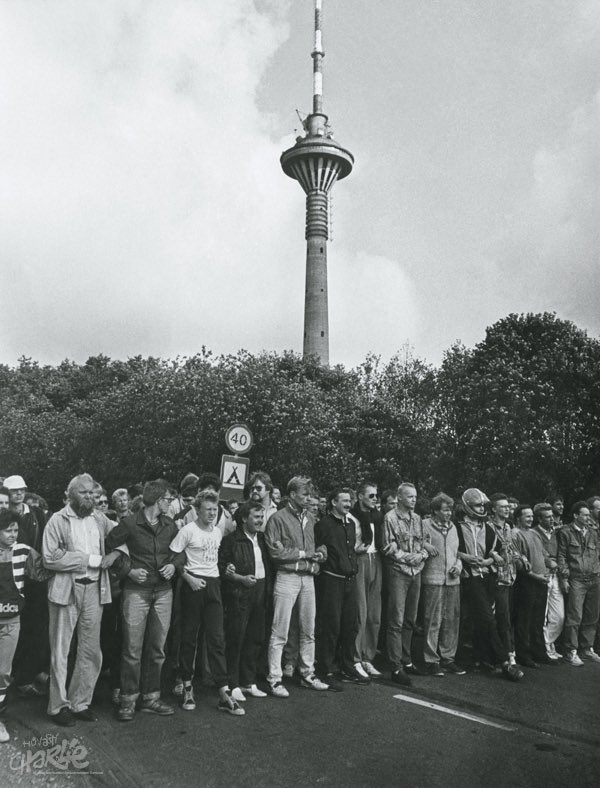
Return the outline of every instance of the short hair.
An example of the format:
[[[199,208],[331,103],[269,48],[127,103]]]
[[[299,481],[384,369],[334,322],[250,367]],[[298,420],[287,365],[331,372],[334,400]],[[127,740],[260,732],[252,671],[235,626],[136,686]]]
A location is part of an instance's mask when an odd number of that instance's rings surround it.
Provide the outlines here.
[[[371,487],[378,489],[378,485],[374,482],[370,480],[363,480],[358,486],[356,491],[357,495],[365,493],[368,488]]]
[[[559,501],[563,503],[564,503],[564,497],[560,494],[556,492],[552,493],[548,496],[548,503],[553,504]]]
[[[265,486],[269,493],[271,493],[273,489],[273,484],[270,476],[268,473],[261,471],[256,471],[251,474],[248,483],[249,489],[258,480],[263,482]]]
[[[94,486],[94,492],[98,492],[102,495],[103,495],[107,496],[107,492],[103,486],[100,483],[96,482]]]
[[[198,508],[205,502],[213,503],[218,505],[219,499],[218,495],[216,492],[206,489],[208,490],[202,490],[199,492],[197,494],[194,501],[194,506]]]
[[[240,505],[234,516],[236,523],[240,524],[243,520],[247,519],[251,512],[257,510],[265,511],[259,501],[246,501]]]
[[[519,503],[519,499],[513,496],[508,496],[507,500],[508,500],[509,503],[516,504],[518,507]]]
[[[5,509],[0,512],[0,530],[4,530],[8,528],[13,524],[17,524],[20,528],[22,519],[18,513]]]
[[[299,476],[294,476],[288,482],[286,491],[288,496],[292,493],[297,492],[304,488],[308,488],[312,493],[313,486],[312,481],[309,477]]]
[[[492,508],[494,504],[501,500],[505,500],[508,502],[509,500],[508,496],[504,494],[499,492],[500,493],[494,493],[490,498],[490,505]]]
[[[71,479],[67,487],[66,493],[69,500],[73,499],[75,489],[79,484],[84,483],[90,483],[94,484],[94,480],[92,476],[88,473],[84,473],[76,476]]]
[[[587,501],[581,500],[574,503],[571,508],[571,516],[579,515],[583,508],[588,508]]]
[[[387,489],[381,494],[380,499],[382,504],[385,504],[390,497],[397,497],[397,490]]]
[[[331,502],[336,499],[342,494],[347,494],[351,496],[351,492],[349,488],[337,487],[331,490],[327,495],[327,501],[328,505],[331,505]]]
[[[530,504],[524,503],[525,504],[520,504],[515,510],[513,516],[516,521],[521,515],[524,510],[530,509],[533,511],[532,507]]]
[[[210,472],[205,472],[199,476],[198,481],[198,490],[203,490],[209,487],[213,487],[218,493],[221,488],[221,478],[214,473]]]
[[[170,485],[165,479],[158,479],[146,482],[143,488],[142,495],[142,499],[144,506],[152,506],[169,491]]]
[[[117,488],[112,494],[111,499],[113,503],[114,504],[116,500],[125,494],[129,497],[128,489],[124,488]]]
[[[127,491],[130,498],[132,499],[143,494],[143,489],[144,485],[140,483],[135,483],[129,487]]]
[[[9,492],[10,492],[6,487],[2,486],[0,488],[0,495],[4,495],[8,497],[9,497]]]
[[[181,490],[181,497],[195,497],[198,492],[198,480],[188,480],[182,485]]]
[[[430,508],[432,512],[440,511],[444,504],[454,507],[454,501],[451,497],[444,493],[440,492],[433,497],[430,503]]]
[[[598,495],[593,495],[587,499],[587,505],[590,510],[593,509],[595,501],[600,501],[600,496]]]
[[[541,514],[544,512],[548,512],[552,513],[552,505],[546,502],[542,502],[534,505],[533,510],[534,516],[537,520],[541,520]]]
[[[416,492],[416,487],[413,483],[404,481],[406,482],[401,482],[398,486],[398,493],[401,489],[406,488],[410,488],[415,490]]]

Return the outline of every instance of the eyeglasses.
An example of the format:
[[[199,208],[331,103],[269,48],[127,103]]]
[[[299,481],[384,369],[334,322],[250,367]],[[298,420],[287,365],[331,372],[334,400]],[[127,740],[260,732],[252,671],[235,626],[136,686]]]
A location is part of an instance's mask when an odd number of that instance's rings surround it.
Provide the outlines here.
[[[262,485],[254,485],[249,489],[253,490],[262,491],[266,489],[266,487]]]
[[[108,500],[106,499],[100,499],[98,502],[99,505],[108,505]]]
[[[173,497],[169,497],[163,496],[159,499],[169,503],[170,503],[174,501],[174,499]]]
[[[375,499],[379,496],[378,495],[377,493],[372,493],[365,496],[368,497],[366,498],[373,500],[371,499]]]

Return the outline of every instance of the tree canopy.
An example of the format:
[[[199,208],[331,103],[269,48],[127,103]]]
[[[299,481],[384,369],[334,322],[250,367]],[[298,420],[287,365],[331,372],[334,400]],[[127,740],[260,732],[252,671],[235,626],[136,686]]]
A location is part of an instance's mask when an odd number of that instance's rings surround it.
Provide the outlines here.
[[[572,498],[600,490],[600,342],[572,324],[548,313],[508,316],[487,329],[485,339],[471,350],[457,343],[447,351],[439,368],[428,365],[405,348],[388,362],[372,354],[357,369],[325,368],[291,353],[253,355],[246,352],[217,357],[204,348],[196,356],[171,360],[137,357],[121,362],[97,355],[81,365],[66,361],[53,368],[23,357],[15,369],[0,365],[0,475],[22,473],[31,489],[59,503],[67,480],[84,469],[110,489],[161,475],[177,482],[187,471],[219,470],[226,428],[236,420],[248,423],[256,440],[250,455],[251,468],[267,470],[280,486],[296,473],[309,474],[323,490],[338,483],[353,485],[366,477],[385,487],[411,479],[425,496],[442,490],[455,495],[467,486],[477,486],[490,493],[500,490],[528,501],[539,500],[555,489]]]

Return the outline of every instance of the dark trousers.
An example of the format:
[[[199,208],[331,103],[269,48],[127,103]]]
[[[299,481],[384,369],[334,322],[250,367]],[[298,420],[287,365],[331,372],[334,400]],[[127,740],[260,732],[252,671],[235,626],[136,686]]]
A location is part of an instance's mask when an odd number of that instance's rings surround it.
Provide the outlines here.
[[[345,579],[336,577],[323,573],[316,577],[316,660],[319,672],[323,675],[333,672],[333,666],[339,641],[340,668],[347,670],[353,667],[355,644],[358,631],[358,614],[356,578]]]
[[[495,613],[497,628],[503,645],[507,652],[514,652],[514,643],[512,623],[513,595],[513,586],[502,585],[497,583],[495,585]]]
[[[198,636],[201,629],[205,637],[209,667],[214,681],[218,689],[229,684],[225,654],[225,642],[223,624],[223,609],[220,586],[220,579],[216,577],[205,577],[206,587],[194,592],[185,581],[182,586],[181,597],[181,637],[180,660],[181,676],[184,681],[191,681],[194,675]]]
[[[544,626],[548,590],[548,586],[525,575],[519,575],[514,585],[515,635],[515,642],[517,661],[528,659],[546,659],[546,649],[543,630]]]
[[[110,672],[110,685],[112,689],[120,688],[120,669],[122,645],[122,617],[121,594],[115,595],[113,590],[113,601],[103,606],[100,635],[100,643],[104,668],[108,668]]]
[[[49,624],[49,618],[47,592],[47,583],[30,581],[25,584],[24,594],[25,604],[21,616],[20,634],[14,662],[16,670],[16,684],[20,686],[32,683],[40,672],[48,672],[50,663]]]
[[[469,606],[473,628],[473,646],[476,657],[483,661],[493,664],[502,663],[508,661],[508,651],[504,646],[498,632],[494,611],[495,587],[495,580],[493,576],[488,575],[483,577],[470,577],[463,579],[462,583],[466,594]]]
[[[253,587],[244,587],[239,584],[227,584],[232,586],[224,597],[226,654],[227,668],[232,687],[249,686],[256,683],[257,661],[265,639],[265,608],[266,604],[265,579],[259,579]]]

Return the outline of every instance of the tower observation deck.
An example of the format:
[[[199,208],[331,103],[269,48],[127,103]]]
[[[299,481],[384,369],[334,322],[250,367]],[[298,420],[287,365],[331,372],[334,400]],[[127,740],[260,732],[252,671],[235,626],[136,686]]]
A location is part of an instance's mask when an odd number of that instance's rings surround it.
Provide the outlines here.
[[[313,53],[313,110],[303,123],[305,135],[298,137],[295,145],[281,154],[280,161],[284,173],[299,182],[306,195],[306,225],[305,236],[307,243],[303,351],[304,357],[316,356],[322,365],[329,366],[329,335],[327,269],[327,242],[329,238],[329,196],[334,183],[350,174],[354,161],[353,155],[333,139],[327,116],[323,111],[323,94],[322,63],[325,54],[322,45],[322,0],[315,0],[315,36]]]

